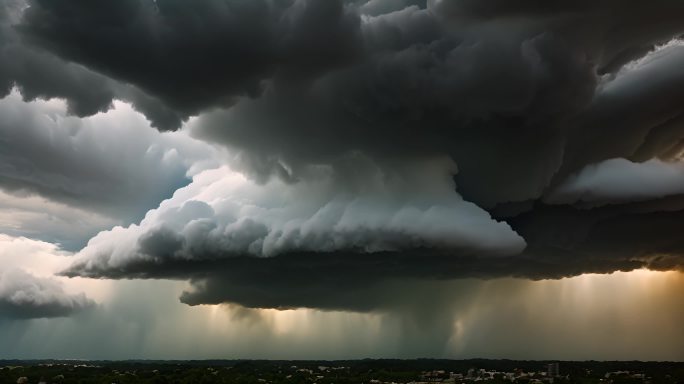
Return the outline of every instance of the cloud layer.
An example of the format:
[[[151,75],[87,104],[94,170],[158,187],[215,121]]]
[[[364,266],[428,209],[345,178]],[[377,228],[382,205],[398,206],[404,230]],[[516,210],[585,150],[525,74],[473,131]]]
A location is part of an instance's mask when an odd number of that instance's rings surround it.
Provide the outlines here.
[[[652,159],[642,163],[636,163],[623,159],[612,159],[596,164],[587,166],[578,173],[567,179],[545,198],[546,202],[553,204],[571,204],[579,202],[585,202],[600,205],[616,203],[657,199],[668,196],[684,194],[684,163],[679,161],[671,162],[664,162],[657,159]]]

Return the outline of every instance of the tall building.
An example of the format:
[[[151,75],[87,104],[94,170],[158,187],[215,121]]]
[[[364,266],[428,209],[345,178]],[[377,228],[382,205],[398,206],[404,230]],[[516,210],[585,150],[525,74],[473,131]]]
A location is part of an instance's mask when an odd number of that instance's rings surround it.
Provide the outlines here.
[[[557,362],[553,363],[551,363],[547,365],[547,376],[551,377],[555,377],[559,376],[559,363]]]

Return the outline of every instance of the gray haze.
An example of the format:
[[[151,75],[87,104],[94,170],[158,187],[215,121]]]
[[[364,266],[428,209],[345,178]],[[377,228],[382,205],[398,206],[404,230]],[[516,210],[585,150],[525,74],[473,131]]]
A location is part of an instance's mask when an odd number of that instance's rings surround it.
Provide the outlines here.
[[[118,284],[117,293],[97,309],[64,319],[11,322],[0,320],[1,358],[48,357],[107,359],[149,358],[172,359],[220,358],[331,359],[373,357],[413,358],[417,357],[553,359],[683,360],[680,326],[684,316],[680,306],[684,285],[680,274],[633,276],[628,274],[586,276],[570,280],[535,282],[508,279],[485,282],[472,280],[444,283],[403,283],[388,287],[396,293],[390,309],[372,314],[340,312],[251,310],[233,306],[209,307],[190,307],[179,305],[174,298],[183,287],[179,283],[126,281]]]

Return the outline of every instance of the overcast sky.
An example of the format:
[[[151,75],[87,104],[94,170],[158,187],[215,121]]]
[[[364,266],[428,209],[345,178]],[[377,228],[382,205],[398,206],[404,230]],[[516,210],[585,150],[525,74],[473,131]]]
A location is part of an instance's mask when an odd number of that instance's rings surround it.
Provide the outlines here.
[[[684,39],[684,3],[654,0],[647,6],[615,0],[567,2],[485,0],[107,0],[96,3],[78,0],[5,0],[0,3],[0,358],[261,358],[478,357],[524,359],[607,359],[684,360],[684,235]]]

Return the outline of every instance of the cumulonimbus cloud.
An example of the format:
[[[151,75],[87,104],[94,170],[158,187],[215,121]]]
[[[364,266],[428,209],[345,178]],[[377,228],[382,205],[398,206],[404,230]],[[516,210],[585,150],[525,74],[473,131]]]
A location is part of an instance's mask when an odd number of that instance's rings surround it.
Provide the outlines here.
[[[0,65],[3,87],[16,86],[24,97],[59,97],[67,99],[70,111],[83,116],[109,108],[112,99],[124,99],[161,129],[179,128],[202,140],[227,147],[237,160],[232,165],[242,176],[222,168],[195,174],[193,182],[160,205],[145,203],[151,209],[140,223],[98,234],[79,254],[67,275],[118,278],[170,278],[191,280],[192,288],[181,299],[190,304],[231,301],[250,306],[370,309],[376,302],[354,305],[353,296],[379,281],[511,276],[549,278],[640,268],[682,269],[681,217],[684,211],[677,177],[666,170],[678,167],[684,145],[684,48],[678,38],[684,30],[684,3],[658,0],[646,8],[638,3],[581,1],[561,4],[527,0],[511,4],[501,0],[470,1],[334,0],[207,0],[196,2],[169,0],[83,1],[17,0],[2,8],[2,52],[19,51],[29,65],[31,54],[47,58],[55,66]],[[104,93],[91,104],[78,102],[90,93],[79,80]],[[47,77],[34,87],[26,73]],[[648,185],[636,185],[635,179],[653,181]]]

